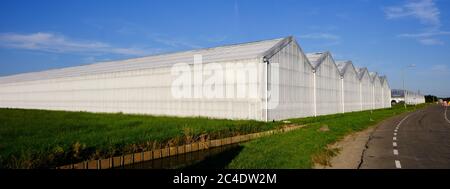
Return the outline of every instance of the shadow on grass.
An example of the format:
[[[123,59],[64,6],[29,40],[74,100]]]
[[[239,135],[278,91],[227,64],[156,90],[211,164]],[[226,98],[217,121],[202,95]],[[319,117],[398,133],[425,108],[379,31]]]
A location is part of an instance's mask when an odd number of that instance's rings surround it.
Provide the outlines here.
[[[190,153],[164,158],[143,162],[123,167],[125,169],[215,169],[226,168],[231,161],[238,155],[243,148],[243,146],[236,144],[229,145]]]
[[[240,145],[235,145],[237,146],[232,147],[229,149],[220,153],[210,156],[206,157],[204,160],[189,166],[184,167],[184,169],[222,169],[227,168],[227,167],[232,160],[241,152],[244,147]]]

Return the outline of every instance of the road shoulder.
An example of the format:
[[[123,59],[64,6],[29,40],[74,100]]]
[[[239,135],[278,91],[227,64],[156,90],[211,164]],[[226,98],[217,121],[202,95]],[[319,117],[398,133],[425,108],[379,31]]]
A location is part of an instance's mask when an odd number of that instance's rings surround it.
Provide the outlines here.
[[[339,153],[335,156],[331,158],[330,162],[331,166],[326,166],[315,164],[314,168],[317,169],[357,169],[361,162],[361,157],[363,153],[366,148],[367,141],[369,140],[370,136],[377,126],[373,126],[365,130],[351,134],[347,136],[339,142],[333,144],[328,147],[330,149],[338,149]]]
[[[335,143],[328,146],[328,149],[333,150],[338,150],[338,154],[330,158],[330,165],[325,165],[315,164],[314,167],[316,169],[359,169],[361,164],[363,160],[363,156],[372,135],[378,128],[384,125],[394,123],[398,121],[412,112],[408,112],[387,119],[362,131],[356,132],[346,136],[341,140]]]

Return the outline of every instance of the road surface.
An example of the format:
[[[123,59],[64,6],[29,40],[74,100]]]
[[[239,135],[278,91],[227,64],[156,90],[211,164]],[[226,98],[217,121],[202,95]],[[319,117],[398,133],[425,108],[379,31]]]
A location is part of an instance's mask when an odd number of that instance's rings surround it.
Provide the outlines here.
[[[396,118],[382,124],[373,131],[366,145],[359,168],[366,169],[421,169],[450,168],[450,120],[450,107],[447,111],[445,107],[438,105],[433,105],[424,109],[402,116]]]

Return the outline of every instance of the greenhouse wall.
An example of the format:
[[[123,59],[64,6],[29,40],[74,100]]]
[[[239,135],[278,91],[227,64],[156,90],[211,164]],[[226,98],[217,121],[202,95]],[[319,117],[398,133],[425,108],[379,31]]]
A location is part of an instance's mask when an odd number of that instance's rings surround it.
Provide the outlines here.
[[[422,95],[418,93],[407,91],[406,92],[406,104],[414,105],[418,104],[425,103],[425,97]]]
[[[344,93],[343,92],[344,98],[344,112],[350,112],[357,111],[361,110],[360,99],[360,87],[359,89],[360,81],[358,75],[352,63],[349,63],[349,65],[347,65],[346,69],[343,73],[343,77]]]
[[[171,74],[172,67],[162,67],[158,68],[92,75],[15,83],[7,84],[0,84],[0,101],[1,107],[35,109],[55,110],[101,112],[120,112],[134,114],[169,115],[178,116],[203,116],[220,118],[241,119],[262,119],[261,114],[261,110],[260,91],[255,98],[206,98],[208,97],[197,98],[193,96],[180,98],[174,98],[171,88],[172,83],[176,77]],[[218,63],[224,66],[228,63],[246,65],[261,66],[257,59],[250,59],[231,62]],[[203,64],[204,71],[214,71],[215,67],[210,64]],[[243,85],[259,85],[259,83],[254,83],[236,82],[236,86]],[[192,83],[193,89],[195,90],[202,86],[197,83]],[[229,68],[233,71],[243,71],[242,67]],[[202,79],[205,82],[208,78],[206,77]],[[193,65],[189,66],[195,70]]]
[[[390,108],[391,106],[391,91],[387,80],[385,76],[383,76],[382,78],[381,76],[382,88],[383,103],[383,107],[386,108]]]
[[[382,91],[382,84],[378,75],[376,75],[373,80],[374,86],[374,104],[375,109],[378,109],[383,108],[382,100],[383,96]]]
[[[362,110],[369,110],[373,108],[373,97],[372,99],[373,91],[373,86],[368,72],[367,69],[362,69],[360,74],[361,74],[360,84],[361,86],[361,92]]]
[[[340,73],[334,62],[333,58],[328,54],[323,61],[315,68],[316,103],[316,107],[317,115],[322,115],[333,114],[342,112],[342,94],[341,92],[342,86],[340,78],[341,78]]]
[[[293,37],[270,40],[152,56],[140,58],[59,69],[0,77],[0,108],[13,108],[96,112],[180,116],[186,117],[199,116],[230,119],[248,119],[266,121],[305,117],[371,109],[375,108],[390,107],[391,92],[386,78],[377,78],[372,83],[367,69],[355,69],[351,63],[344,73],[335,63],[330,53],[314,53],[314,62],[306,55]],[[422,95],[416,95],[406,99],[414,103],[425,101]],[[174,83],[183,83],[188,85],[190,89],[188,93],[179,92],[185,87],[174,87]],[[215,79],[223,79],[223,83],[217,83],[213,86],[205,87],[205,83],[211,83]],[[181,70],[189,70],[193,75],[179,76]],[[201,73],[202,77],[197,77],[196,73]],[[273,70],[278,70],[278,74],[274,74]],[[202,54],[201,62],[197,61]],[[270,95],[270,100],[265,98]]]
[[[268,60],[271,67],[274,63],[279,63],[279,83],[278,87],[279,91],[279,100],[275,109],[268,109],[268,120],[277,120],[290,118],[314,116],[313,95],[313,75],[312,68],[308,62],[302,50],[294,40]],[[270,82],[268,86],[271,86]],[[272,88],[268,89],[272,91]]]

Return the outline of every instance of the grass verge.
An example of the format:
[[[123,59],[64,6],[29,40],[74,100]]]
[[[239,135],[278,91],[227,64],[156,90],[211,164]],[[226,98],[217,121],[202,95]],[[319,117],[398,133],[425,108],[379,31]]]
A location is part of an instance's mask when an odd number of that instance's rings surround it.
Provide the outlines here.
[[[226,120],[202,118],[186,118],[138,115],[112,114],[14,109],[0,109],[0,168],[48,168],[91,159],[97,159],[159,148],[170,145],[179,145],[194,142],[205,138],[214,139],[275,129],[285,125],[281,122],[264,122],[241,120]],[[340,114],[289,120],[290,124],[307,125],[309,126],[289,133],[276,135],[260,139],[243,144],[243,149],[227,167],[231,168],[310,168],[314,162],[328,163],[329,157],[334,155],[336,151],[327,151],[327,145],[337,141],[347,134],[362,130],[384,119],[401,113],[423,107],[424,105],[415,107],[411,106],[406,110],[399,106],[388,109]]]
[[[108,157],[158,148],[169,145],[179,145],[193,142],[205,138],[214,139],[269,130],[282,126],[281,122],[269,123],[254,121],[248,121],[211,119],[199,117],[195,118],[185,118],[154,116],[76,112],[11,109],[0,109],[0,168],[48,168],[93,159]]]
[[[401,106],[396,106],[392,108],[368,111],[348,113],[306,118],[295,119],[289,120],[295,124],[309,125],[306,127],[290,132],[259,139],[243,144],[243,149],[231,162],[227,168],[311,168],[316,163],[328,164],[329,158],[335,155],[336,151],[330,151],[327,146],[338,141],[347,135],[357,131],[361,131],[380,122],[385,119],[405,112],[413,111],[417,109],[427,106],[423,103],[422,105],[410,106],[406,109]]]

